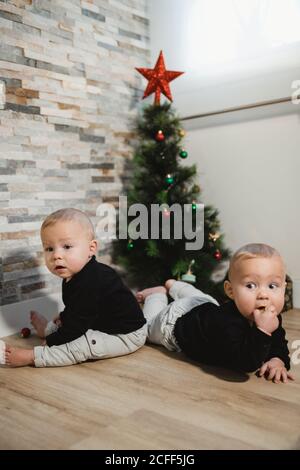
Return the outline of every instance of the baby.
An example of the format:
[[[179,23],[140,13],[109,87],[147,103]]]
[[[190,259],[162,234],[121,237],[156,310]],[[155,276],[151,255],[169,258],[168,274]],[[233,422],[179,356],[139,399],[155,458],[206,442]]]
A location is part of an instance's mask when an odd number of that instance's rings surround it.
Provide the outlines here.
[[[97,242],[95,238],[93,226],[87,215],[76,209],[69,208],[57,211],[49,215],[42,224],[41,235],[46,265],[50,272],[62,279],[62,297],[66,308],[49,323],[44,316],[31,311],[31,321],[39,336],[45,339],[46,344],[29,349],[18,348],[5,345],[3,341],[0,345],[0,360],[11,366],[35,365],[36,367],[63,366],[82,362],[92,359],[102,359],[132,353],[142,346],[146,339],[146,321],[135,297],[112,268],[96,261]]]
[[[281,257],[275,249],[265,244],[249,244],[239,249],[232,257],[229,270],[229,279],[224,282],[225,292],[230,300],[220,306],[215,299],[192,286],[183,282],[170,279],[165,285],[143,290],[137,294],[137,300],[144,303],[144,314],[148,323],[148,341],[154,343],[163,345],[171,351],[182,351],[191,358],[200,362],[246,372],[260,370],[258,374],[276,382],[286,382],[294,377],[288,372],[290,365],[289,353],[280,313],[284,305],[285,281],[285,268]],[[167,291],[174,301],[168,305]]]

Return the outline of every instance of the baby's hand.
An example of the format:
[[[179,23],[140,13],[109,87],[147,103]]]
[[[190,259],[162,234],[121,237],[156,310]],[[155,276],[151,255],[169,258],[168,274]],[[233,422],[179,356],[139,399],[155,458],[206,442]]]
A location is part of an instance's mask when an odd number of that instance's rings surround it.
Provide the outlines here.
[[[60,314],[58,314],[58,315],[54,317],[52,321],[59,327],[61,326]]]
[[[277,317],[278,315],[273,305],[269,306],[271,307],[267,307],[264,309],[255,309],[253,313],[253,315],[256,326],[268,334],[270,334],[277,329],[279,325],[279,321]]]
[[[263,365],[259,370],[259,377],[265,376],[266,380],[271,380],[275,383],[280,383],[281,381],[285,383],[289,380],[294,380],[293,375],[287,371],[283,362],[281,359],[275,357],[271,359],[265,363]]]

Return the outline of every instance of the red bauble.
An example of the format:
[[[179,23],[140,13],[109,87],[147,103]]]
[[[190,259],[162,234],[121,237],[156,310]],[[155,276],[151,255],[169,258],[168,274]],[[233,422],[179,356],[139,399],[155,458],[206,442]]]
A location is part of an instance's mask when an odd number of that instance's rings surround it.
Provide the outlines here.
[[[162,93],[172,102],[172,97],[169,85],[169,81],[170,82],[185,72],[174,71],[170,71],[166,70],[164,61],[163,52],[161,51],[155,66],[154,69],[144,68],[136,68],[136,70],[144,76],[148,80],[148,84],[144,93],[143,98],[148,96],[153,93],[155,93],[155,98],[154,102],[156,105],[160,105],[160,94]]]
[[[165,137],[162,131],[163,130],[159,130],[155,136],[156,141],[159,141],[160,142],[165,140]]]
[[[29,328],[25,327],[20,331],[20,336],[23,338],[28,338],[31,334],[31,330]]]
[[[221,254],[220,250],[217,249],[214,254],[215,259],[219,260],[218,261],[222,259],[222,252]]]

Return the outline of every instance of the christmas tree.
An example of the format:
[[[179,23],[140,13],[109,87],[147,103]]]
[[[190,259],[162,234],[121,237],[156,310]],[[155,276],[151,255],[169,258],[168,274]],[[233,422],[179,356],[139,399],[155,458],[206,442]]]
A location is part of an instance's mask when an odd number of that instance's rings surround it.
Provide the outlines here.
[[[162,236],[162,228],[159,229],[159,237],[154,239],[149,235],[148,239],[131,239],[129,235],[127,240],[116,240],[113,245],[113,260],[125,268],[127,280],[131,281],[134,286],[140,289],[162,284],[169,278],[181,279],[192,283],[202,290],[221,299],[223,290],[222,283],[215,283],[211,277],[222,260],[227,260],[229,252],[223,245],[223,236],[219,233],[220,227],[217,210],[210,206],[204,206],[204,243],[201,249],[186,249],[186,239],[174,237],[174,214],[170,209],[173,204],[179,204],[182,209],[186,205],[191,206],[193,224],[201,198],[201,188],[195,183],[196,167],[183,164],[189,155],[182,145],[185,133],[181,126],[180,121],[169,103],[160,104],[160,91],[172,100],[168,82],[182,73],[165,71],[162,52],[154,69],[138,69],[149,81],[144,97],[155,91],[155,103],[145,107],[137,123],[137,132],[139,140],[133,159],[133,177],[128,193],[128,206],[138,203],[147,207],[149,219],[146,224],[149,228],[153,222],[150,215],[154,203],[160,207],[162,225],[168,219],[171,228],[170,237],[165,240]],[[154,73],[161,64],[160,75]],[[157,82],[150,86],[154,76]],[[134,220],[128,216],[128,225]]]

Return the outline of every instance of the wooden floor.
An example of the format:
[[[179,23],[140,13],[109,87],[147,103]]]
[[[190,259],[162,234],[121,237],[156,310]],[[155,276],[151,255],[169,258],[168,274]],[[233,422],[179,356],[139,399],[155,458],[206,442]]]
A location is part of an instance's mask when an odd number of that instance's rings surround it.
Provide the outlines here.
[[[15,369],[0,367],[0,449],[178,449],[300,449],[300,364],[292,367],[297,380],[288,384],[274,384],[254,376],[235,374],[222,369],[203,367],[188,361],[180,354],[170,353],[162,348],[148,345],[129,356],[61,368],[36,369],[30,367]],[[293,340],[300,339],[300,309],[285,313],[283,318],[290,345]],[[26,345],[39,343],[35,338],[25,339],[10,337],[10,344]]]

